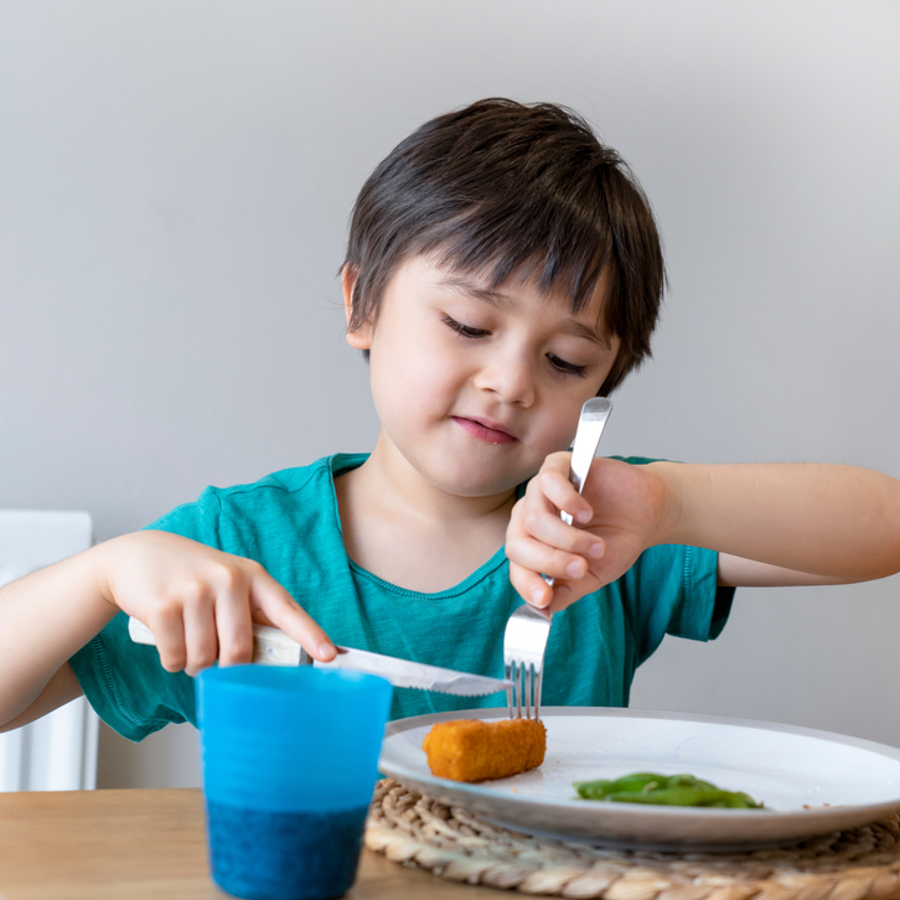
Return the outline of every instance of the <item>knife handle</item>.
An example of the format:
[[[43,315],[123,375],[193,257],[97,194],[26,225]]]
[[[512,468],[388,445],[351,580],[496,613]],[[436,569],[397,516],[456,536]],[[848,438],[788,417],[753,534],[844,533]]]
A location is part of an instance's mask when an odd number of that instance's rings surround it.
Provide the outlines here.
[[[259,665],[288,666],[308,665],[312,663],[312,659],[300,645],[279,629],[254,623],[253,628],[254,641],[252,662]],[[136,643],[155,646],[156,642],[153,634],[150,629],[136,618],[129,617],[128,629],[131,639]]]

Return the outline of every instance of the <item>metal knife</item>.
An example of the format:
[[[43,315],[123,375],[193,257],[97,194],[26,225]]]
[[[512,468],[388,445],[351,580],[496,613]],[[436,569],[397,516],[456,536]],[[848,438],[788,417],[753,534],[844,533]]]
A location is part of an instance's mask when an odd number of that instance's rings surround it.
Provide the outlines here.
[[[336,658],[328,663],[313,660],[303,648],[280,629],[254,624],[254,654],[252,662],[261,665],[289,666],[310,665],[325,669],[346,669],[383,677],[396,687],[414,688],[462,696],[482,696],[505,691],[513,685],[509,680],[477,675],[405,660],[373,652],[338,646]],[[135,643],[155,645],[155,639],[149,628],[134,617],[129,617],[129,635]]]

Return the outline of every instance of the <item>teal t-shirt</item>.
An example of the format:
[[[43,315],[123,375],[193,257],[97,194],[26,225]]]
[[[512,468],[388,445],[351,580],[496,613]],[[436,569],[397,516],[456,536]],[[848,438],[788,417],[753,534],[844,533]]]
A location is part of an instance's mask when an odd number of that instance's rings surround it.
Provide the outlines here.
[[[206,489],[196,502],[178,507],[149,526],[188,537],[221,550],[258,561],[339,644],[474,673],[503,677],[503,634],[508,615],[523,602],[510,585],[507,560],[503,548],[457,586],[429,595],[394,586],[356,565],[345,553],[333,476],[361,464],[366,456],[338,454],[307,466],[277,472],[251,485]],[[554,616],[546,653],[542,701],[544,705],[627,706],[631,682],[637,667],[655,651],[666,633],[701,640],[716,638],[728,617],[733,591],[716,587],[717,554],[708,550],[674,544],[649,548],[622,578]],[[125,614],[120,614],[70,661],[90,704],[112,728],[135,741],[171,722],[196,721],[193,679],[183,673],[171,674],[160,667],[156,648],[130,642]],[[505,693],[472,699],[410,689],[395,689],[391,718],[449,710],[506,706]]]

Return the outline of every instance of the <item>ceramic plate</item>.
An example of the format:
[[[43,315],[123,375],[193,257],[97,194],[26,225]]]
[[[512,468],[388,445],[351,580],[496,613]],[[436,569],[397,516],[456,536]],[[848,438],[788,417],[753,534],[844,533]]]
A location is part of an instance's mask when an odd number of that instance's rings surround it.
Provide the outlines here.
[[[900,811],[900,750],[885,745],[807,728],[704,715],[621,709],[553,707],[542,710],[548,741],[545,762],[540,768],[516,777],[478,784],[461,783],[431,776],[421,744],[435,722],[466,717],[490,720],[505,716],[505,711],[484,709],[419,716],[389,723],[378,768],[382,773],[446,803],[471,809],[492,821],[520,831],[613,846],[685,849],[740,849],[800,841],[818,834],[861,825]],[[634,771],[687,772],[727,789],[744,791],[766,806],[763,810],[681,808],[576,800],[573,781],[618,777]]]

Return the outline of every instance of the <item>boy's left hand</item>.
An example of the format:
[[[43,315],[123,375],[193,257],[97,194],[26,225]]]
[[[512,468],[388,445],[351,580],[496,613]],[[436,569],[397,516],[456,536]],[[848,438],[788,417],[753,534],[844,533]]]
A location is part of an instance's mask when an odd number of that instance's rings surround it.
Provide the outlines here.
[[[646,548],[656,543],[667,504],[667,487],[651,466],[636,466],[616,460],[598,458],[594,460],[580,496],[569,479],[570,452],[550,454],[513,509],[507,532],[506,552],[510,562],[510,580],[517,591],[530,605],[556,612],[623,575]],[[574,524],[569,526],[560,517],[561,509],[573,516]],[[541,575],[553,576],[556,585],[551,587]]]

